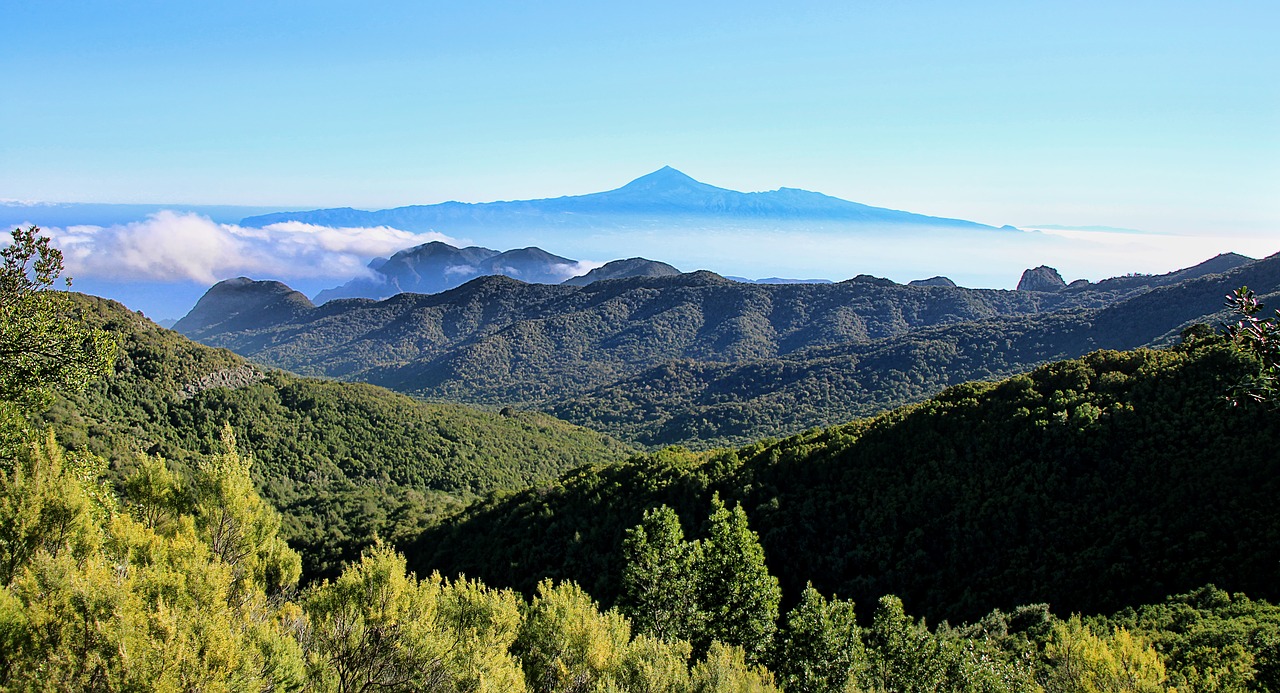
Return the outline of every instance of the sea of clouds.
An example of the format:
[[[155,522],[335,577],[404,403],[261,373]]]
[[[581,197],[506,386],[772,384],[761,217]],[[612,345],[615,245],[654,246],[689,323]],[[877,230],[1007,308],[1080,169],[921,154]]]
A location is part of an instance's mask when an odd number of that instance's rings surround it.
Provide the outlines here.
[[[63,252],[68,274],[116,281],[191,282],[210,284],[229,277],[246,276],[284,280],[315,278],[348,279],[371,274],[366,265],[371,258],[390,255],[402,249],[437,240],[457,246],[459,241],[437,232],[415,233],[384,226],[367,228],[336,228],[286,221],[256,229],[217,222],[197,214],[163,210],[137,222],[105,226],[73,226],[43,229]]]

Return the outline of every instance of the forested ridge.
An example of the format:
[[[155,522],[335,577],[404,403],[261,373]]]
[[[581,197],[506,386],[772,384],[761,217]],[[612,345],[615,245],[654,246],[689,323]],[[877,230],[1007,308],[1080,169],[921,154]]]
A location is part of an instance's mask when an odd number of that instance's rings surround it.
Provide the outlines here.
[[[808,347],[883,338],[930,325],[956,323],[989,317],[1032,314],[1063,307],[1099,306],[1142,289],[1128,288],[1115,292],[1043,293],[904,286],[866,276],[831,285],[759,285],[734,282],[706,271],[672,276],[611,280],[582,287],[527,284],[505,277],[483,277],[440,294],[400,294],[379,302],[364,300],[335,301],[313,308],[300,304],[306,299],[275,282],[225,282],[214,287],[175,328],[202,343],[226,347],[259,361],[302,373],[360,379],[407,391],[491,401],[571,392],[681,356],[706,361],[729,361],[776,356]]]
[[[794,597],[806,582],[866,604],[885,594],[898,594],[912,611],[937,619],[971,620],[991,609],[1035,601],[1098,614],[1211,582],[1274,599],[1280,573],[1280,510],[1273,502],[1280,490],[1280,423],[1273,408],[1231,404],[1226,393],[1258,366],[1253,357],[1211,340],[1203,345],[1170,350],[1100,351],[1003,381],[958,385],[925,402],[868,419],[734,450],[693,453],[667,449],[615,465],[596,465],[572,471],[557,482],[481,503],[427,532],[409,553],[412,566],[462,572],[523,590],[544,576],[576,580],[607,604],[619,594],[621,536],[648,509],[661,503],[676,509],[690,531],[712,493],[743,503],[786,592]]]
[[[335,574],[342,560],[352,560],[377,537],[397,541],[413,536],[437,516],[457,509],[472,498],[500,488],[517,488],[554,478],[565,470],[591,462],[621,460],[631,450],[609,438],[532,411],[484,411],[456,405],[422,403],[375,386],[310,379],[255,365],[228,351],[202,346],[157,325],[111,301],[77,294],[66,295],[68,313],[119,341],[113,372],[89,385],[81,392],[60,394],[36,419],[51,426],[65,445],[85,448],[114,462],[113,476],[131,471],[138,455],[159,455],[177,466],[217,450],[221,428],[229,423],[243,452],[256,458],[253,474],[262,494],[284,513],[284,535],[295,547],[306,547],[306,577]]]
[[[614,465],[588,464],[524,492],[497,491],[404,555],[379,542],[309,586],[298,581],[316,546],[286,544],[287,520],[258,489],[274,489],[268,469],[292,475],[321,455],[366,454],[361,435],[334,438],[324,425],[296,458],[280,447],[282,462],[246,454],[244,434],[224,422],[199,450],[182,446],[199,432],[161,434],[138,426],[145,418],[183,410],[129,393],[155,381],[181,403],[269,386],[282,391],[303,381],[254,369],[233,356],[113,322],[142,319],[105,302],[48,290],[61,271],[61,255],[32,229],[14,231],[0,277],[0,472],[0,690],[325,691],[1224,691],[1280,689],[1280,609],[1258,597],[1275,597],[1275,511],[1259,499],[1274,498],[1280,327],[1249,291],[1236,295],[1237,321],[1221,336],[1199,325],[1174,350],[1095,353],[1001,382],[961,385],[918,405],[837,427],[717,452],[658,451]],[[384,431],[407,412],[374,388],[320,382],[313,420]],[[285,431],[295,396],[280,394],[281,408],[229,399],[211,412],[256,411],[239,425]],[[454,559],[508,559],[484,576],[416,570],[440,547]],[[379,468],[373,448],[363,467],[410,481],[431,474]],[[1110,588],[1081,602],[1076,589]],[[358,466],[334,463],[354,483]],[[1044,543],[1029,550],[1016,542],[1025,535]],[[874,589],[900,583],[902,598]],[[1034,604],[1047,585],[1057,601]]]
[[[833,425],[925,398],[952,384],[1013,375],[1050,361],[1076,357],[1100,348],[1124,349],[1167,343],[1188,323],[1216,321],[1222,295],[1246,283],[1265,296],[1280,289],[1280,260],[1222,256],[1170,275],[1122,277],[1054,292],[974,290],[950,287],[904,286],[866,276],[831,285],[756,285],[735,283],[707,272],[599,282],[584,288],[528,285],[506,278],[485,278],[434,296],[402,294],[384,301],[337,301],[315,308],[280,283],[238,281],[217,285],[178,327],[193,337],[280,367],[347,379],[364,380],[438,400],[528,406],[651,448],[674,443],[699,448],[745,444],[762,437],[792,434],[814,426]]]
[[[546,408],[558,416],[645,445],[683,444],[699,447],[746,443],[771,435],[840,423],[926,398],[948,386],[1015,375],[1043,363],[1079,356],[1098,349],[1123,349],[1175,343],[1181,330],[1194,323],[1220,324],[1229,318],[1221,297],[1242,284],[1257,288],[1268,303],[1280,302],[1280,258],[1273,256],[1223,273],[1175,281],[1103,308],[1066,310],[1031,316],[1016,316],[924,328],[881,340],[812,347],[784,357],[729,364],[678,360],[568,400],[550,403]],[[1122,285],[1137,278],[1108,280]]]

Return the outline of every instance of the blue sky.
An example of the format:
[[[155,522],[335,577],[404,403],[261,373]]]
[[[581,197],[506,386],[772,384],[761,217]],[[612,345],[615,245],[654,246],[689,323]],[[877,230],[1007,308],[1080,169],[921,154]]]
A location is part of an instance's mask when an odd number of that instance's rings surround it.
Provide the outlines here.
[[[4,99],[0,123],[0,199],[377,208],[450,200],[483,201],[578,194],[612,188],[668,163],[709,184],[748,191],[797,186],[869,204],[1001,225],[1100,225],[1203,237],[1280,234],[1280,2],[772,2],[694,3],[502,2],[52,2],[4,2],[0,17],[9,45],[0,58]]]

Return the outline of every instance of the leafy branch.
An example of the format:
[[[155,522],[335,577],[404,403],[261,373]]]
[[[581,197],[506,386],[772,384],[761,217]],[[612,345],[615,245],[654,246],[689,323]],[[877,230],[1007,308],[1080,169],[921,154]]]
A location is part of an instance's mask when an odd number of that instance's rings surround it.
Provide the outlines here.
[[[1230,341],[1240,349],[1257,357],[1261,363],[1261,368],[1257,376],[1239,385],[1233,399],[1237,404],[1242,396],[1260,402],[1276,402],[1276,395],[1280,381],[1280,310],[1275,311],[1275,317],[1260,317],[1264,307],[1254,292],[1245,285],[1226,296],[1228,306],[1240,317],[1235,324],[1226,326],[1225,332]]]

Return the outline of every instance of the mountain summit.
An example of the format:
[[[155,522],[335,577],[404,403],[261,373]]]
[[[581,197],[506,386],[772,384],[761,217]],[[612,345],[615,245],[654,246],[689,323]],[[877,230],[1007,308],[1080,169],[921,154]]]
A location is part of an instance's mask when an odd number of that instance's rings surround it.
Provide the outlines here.
[[[995,231],[994,227],[963,220],[929,216],[865,205],[815,192],[786,187],[766,192],[739,192],[701,182],[674,168],[666,166],[612,190],[582,195],[542,199],[480,203],[449,202],[372,211],[345,208],[276,213],[245,218],[241,225],[255,227],[288,221],[352,227],[385,225],[412,231],[438,230],[451,233],[470,230],[596,228],[660,225],[669,229],[695,218],[701,224],[719,221],[737,224],[745,219],[775,222],[802,222],[823,221],[851,225],[934,227]]]

